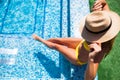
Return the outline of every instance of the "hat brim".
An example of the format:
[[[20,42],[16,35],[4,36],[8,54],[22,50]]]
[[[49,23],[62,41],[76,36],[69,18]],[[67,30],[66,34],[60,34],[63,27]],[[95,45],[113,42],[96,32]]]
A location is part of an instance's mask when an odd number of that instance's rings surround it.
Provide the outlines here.
[[[106,13],[111,17],[112,21],[111,27],[106,31],[101,33],[97,33],[96,35],[96,33],[92,33],[87,30],[86,31],[85,24],[85,17],[83,18],[80,24],[80,31],[81,35],[86,41],[93,42],[93,41],[100,42],[102,43],[112,39],[113,38],[117,35],[120,29],[120,18],[118,14],[114,12],[110,11],[103,11]]]

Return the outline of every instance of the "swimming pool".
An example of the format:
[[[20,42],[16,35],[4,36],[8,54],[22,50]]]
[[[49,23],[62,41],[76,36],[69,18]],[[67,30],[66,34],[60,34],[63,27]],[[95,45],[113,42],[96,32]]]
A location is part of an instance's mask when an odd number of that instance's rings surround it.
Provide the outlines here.
[[[31,34],[35,33],[42,37],[46,39],[53,37],[66,37],[70,36],[79,37],[78,27],[77,24],[79,24],[81,18],[87,14],[89,13],[89,4],[88,0],[37,0],[0,0],[0,30],[0,79],[3,80],[40,80],[38,79],[45,80],[67,80],[71,79],[76,80],[83,80],[84,71],[86,67],[86,65],[81,67],[78,67],[71,64],[61,55],[57,51],[49,49],[44,45],[32,39]]]

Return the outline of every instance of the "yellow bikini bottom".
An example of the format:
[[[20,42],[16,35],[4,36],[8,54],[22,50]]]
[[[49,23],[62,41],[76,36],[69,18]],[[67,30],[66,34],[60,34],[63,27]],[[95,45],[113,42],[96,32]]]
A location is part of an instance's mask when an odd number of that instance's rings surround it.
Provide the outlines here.
[[[85,40],[82,40],[78,45],[76,48],[76,52],[75,52],[77,60],[77,64],[82,65],[87,64],[79,60],[81,59],[78,58],[79,54],[79,46],[83,44],[84,48],[88,51],[90,51],[90,49],[88,45]]]

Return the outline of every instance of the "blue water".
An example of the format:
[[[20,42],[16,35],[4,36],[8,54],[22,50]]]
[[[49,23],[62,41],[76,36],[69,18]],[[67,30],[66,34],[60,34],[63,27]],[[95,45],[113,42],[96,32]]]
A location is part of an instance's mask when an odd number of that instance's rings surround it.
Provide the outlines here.
[[[35,33],[42,37],[42,38],[47,39],[53,37],[68,37],[72,36],[76,37],[80,35],[79,34],[77,24],[79,24],[81,19],[87,14],[89,13],[89,4],[88,0],[0,0],[0,52],[0,80],[40,80],[38,79],[45,80],[71,80],[69,79],[76,80],[83,80],[84,70],[85,72],[86,66],[86,65],[79,67],[71,64],[58,52],[54,50],[48,48],[43,44],[32,39],[31,34]]]

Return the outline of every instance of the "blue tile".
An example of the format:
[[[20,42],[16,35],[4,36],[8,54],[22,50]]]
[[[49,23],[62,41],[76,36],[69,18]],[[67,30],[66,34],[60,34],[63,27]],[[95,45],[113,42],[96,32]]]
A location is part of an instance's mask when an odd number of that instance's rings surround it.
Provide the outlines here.
[[[11,79],[18,80],[62,80],[77,79],[82,80],[83,78],[84,71],[86,67],[87,66],[79,67],[79,68],[73,65],[72,65],[57,51],[50,49],[43,44],[32,39],[31,34],[35,33],[42,37],[42,38],[47,39],[53,37],[62,37],[75,36],[76,34],[74,30],[75,27],[74,27],[76,23],[79,23],[79,20],[85,15],[89,13],[89,5],[88,0],[66,0],[15,0],[0,0],[0,6],[3,5],[0,8],[0,49],[3,49],[3,54],[0,50],[0,61],[1,59],[0,66],[0,78],[3,80],[13,80]],[[10,51],[15,49],[17,49],[17,54],[13,56],[14,52]],[[77,75],[75,75],[79,73],[82,74],[81,76]],[[5,53],[6,50],[10,50],[6,52]],[[10,65],[10,62],[14,62],[12,63]],[[79,70],[79,72],[76,71]]]

